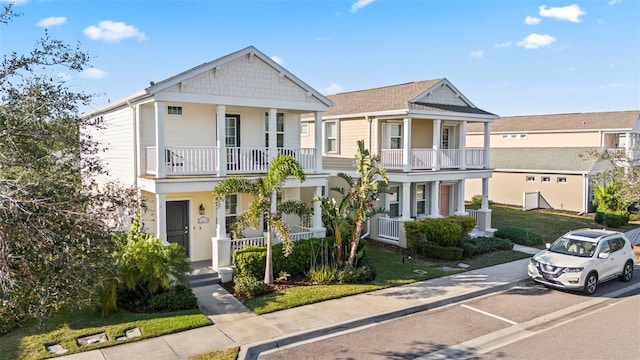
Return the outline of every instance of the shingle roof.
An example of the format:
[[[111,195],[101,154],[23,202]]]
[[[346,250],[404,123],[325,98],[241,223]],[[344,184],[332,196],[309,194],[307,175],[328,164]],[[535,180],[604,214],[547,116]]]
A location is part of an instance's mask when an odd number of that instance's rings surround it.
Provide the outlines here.
[[[539,115],[524,116],[502,117],[494,121],[491,126],[491,133],[502,132],[550,131],[593,130],[616,129],[632,129],[636,123],[640,118],[640,111],[620,111],[618,112],[569,113],[565,114]],[[467,128],[467,132],[483,132],[482,124],[469,123]]]
[[[418,102],[410,103],[410,100],[427,91],[439,83],[448,80],[444,79],[434,79],[407,83],[376,88],[348,92],[327,96],[332,101],[334,105],[325,112],[323,116],[333,116],[337,115],[371,113],[371,112],[397,110],[426,110],[484,114],[494,115],[487,112],[471,106],[463,106],[452,104],[418,103]]]
[[[490,166],[495,169],[525,170],[548,171],[585,172],[590,172],[601,167],[598,160],[589,156],[585,156],[587,151],[602,148],[592,147],[528,147],[524,148],[491,148],[490,153]]]

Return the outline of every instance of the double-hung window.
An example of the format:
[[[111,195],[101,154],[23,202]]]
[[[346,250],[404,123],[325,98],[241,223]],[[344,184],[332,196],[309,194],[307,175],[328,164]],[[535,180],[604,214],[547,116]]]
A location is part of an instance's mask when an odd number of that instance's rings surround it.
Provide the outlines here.
[[[388,194],[389,196],[389,216],[393,218],[396,218],[400,216],[399,209],[400,211],[400,187],[398,186],[390,186],[389,188],[390,194]]]
[[[416,184],[416,217],[422,217],[427,215],[427,189],[426,184]]]
[[[276,113],[276,147],[280,148],[284,148],[285,126],[285,119],[283,113]],[[266,112],[264,121],[265,125],[265,147],[269,147],[269,114],[270,113]]]
[[[228,235],[232,232],[232,227],[237,218],[238,212],[238,194],[230,194],[225,199],[225,227]]]
[[[325,123],[325,153],[338,153],[338,125],[337,121],[329,121]]]
[[[403,147],[402,128],[402,124],[396,123],[390,123],[389,126],[389,149],[402,149]]]

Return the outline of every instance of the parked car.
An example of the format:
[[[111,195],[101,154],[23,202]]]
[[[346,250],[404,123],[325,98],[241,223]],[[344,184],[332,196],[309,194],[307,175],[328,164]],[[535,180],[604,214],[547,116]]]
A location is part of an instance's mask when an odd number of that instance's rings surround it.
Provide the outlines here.
[[[560,237],[552,244],[546,244],[547,249],[539,252],[531,260],[528,266],[528,276],[533,280],[546,286],[571,290],[580,290],[590,295],[595,292],[598,284],[617,277],[622,281],[626,282],[632,280],[635,256],[633,246],[622,232],[599,229],[579,229],[567,233]]]

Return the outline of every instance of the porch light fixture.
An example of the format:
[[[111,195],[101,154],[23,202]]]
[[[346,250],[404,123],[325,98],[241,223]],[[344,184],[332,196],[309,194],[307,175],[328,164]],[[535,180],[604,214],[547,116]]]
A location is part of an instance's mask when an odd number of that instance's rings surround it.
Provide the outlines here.
[[[202,203],[201,203],[199,207],[199,213],[200,215],[204,215],[205,213],[205,209]]]

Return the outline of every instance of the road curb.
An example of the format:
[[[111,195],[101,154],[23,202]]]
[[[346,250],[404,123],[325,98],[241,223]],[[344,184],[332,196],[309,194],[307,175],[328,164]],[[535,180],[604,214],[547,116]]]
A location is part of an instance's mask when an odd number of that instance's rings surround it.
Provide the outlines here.
[[[502,291],[518,285],[529,280],[527,276],[510,282],[454,296],[440,300],[412,306],[406,308],[364,317],[307,331],[307,330],[277,337],[267,340],[241,346],[237,359],[242,360],[250,360],[257,359],[260,354],[267,351],[281,348],[313,339],[355,329],[423,311],[445,306],[454,303],[489,294],[490,293]]]

